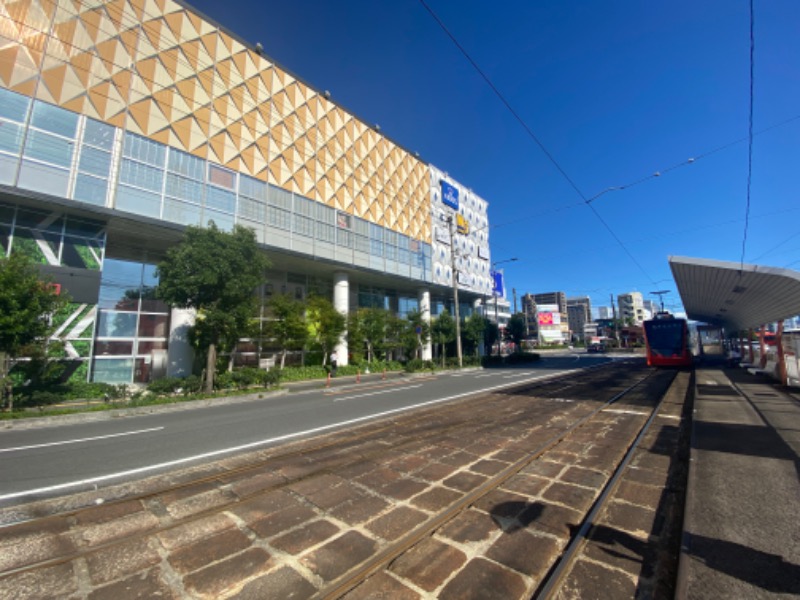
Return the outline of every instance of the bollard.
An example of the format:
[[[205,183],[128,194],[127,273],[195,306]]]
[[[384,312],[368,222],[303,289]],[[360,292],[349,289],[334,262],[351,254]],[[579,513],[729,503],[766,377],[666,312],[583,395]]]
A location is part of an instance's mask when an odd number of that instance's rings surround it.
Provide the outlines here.
[[[328,388],[330,387],[331,379],[331,374],[329,371],[327,375],[326,388]]]
[[[361,377],[360,368],[359,370],[358,368],[357,373],[356,383],[360,383],[361,379]]]

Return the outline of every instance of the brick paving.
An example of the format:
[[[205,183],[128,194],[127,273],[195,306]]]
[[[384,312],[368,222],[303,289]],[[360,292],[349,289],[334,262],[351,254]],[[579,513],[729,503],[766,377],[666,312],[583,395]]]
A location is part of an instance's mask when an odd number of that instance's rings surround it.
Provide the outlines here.
[[[295,444],[277,451],[263,451],[161,478],[187,484],[178,490],[96,506],[41,522],[6,527],[0,540],[0,598],[306,598],[327,590],[341,578],[422,525],[598,406],[598,400],[553,401],[529,391],[521,397],[505,393],[459,403],[457,412],[446,406]],[[628,411],[606,412],[436,529],[421,537],[409,550],[344,594],[346,598],[527,598],[534,592],[611,474],[621,446],[646,418],[643,407],[654,398],[632,400]],[[649,475],[625,480],[596,534],[567,580],[567,590],[586,591],[589,584],[602,580],[606,590],[629,598],[642,582],[654,586],[658,550],[651,549],[650,536],[657,534],[665,499],[657,487],[667,481],[670,461],[659,460],[674,450],[663,431],[653,433],[628,471]],[[6,512],[2,518],[34,511],[39,514],[92,503],[91,493]],[[217,478],[192,485],[193,476],[217,474]],[[139,485],[148,492],[158,489],[157,479]],[[680,421],[664,418],[664,429],[676,428]],[[254,461],[261,461],[261,468],[238,471]],[[679,402],[675,399],[672,417],[680,416]]]

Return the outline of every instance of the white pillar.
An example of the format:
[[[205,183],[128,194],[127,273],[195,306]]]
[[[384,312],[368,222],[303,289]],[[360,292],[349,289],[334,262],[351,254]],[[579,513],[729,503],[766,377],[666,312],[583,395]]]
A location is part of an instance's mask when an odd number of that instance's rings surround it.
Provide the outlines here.
[[[334,277],[333,304],[335,309],[346,317],[349,311],[349,281],[348,274],[343,272],[335,272]],[[338,359],[338,364],[342,366],[348,365],[348,347],[346,339],[346,329],[335,348]]]
[[[473,311],[478,314],[485,318],[485,305],[484,307],[485,296],[483,301],[482,299],[476,299],[473,303]],[[483,336],[482,335],[478,345],[478,355],[482,357],[485,355],[485,345]]]
[[[418,292],[419,311],[423,322],[427,324],[429,329],[431,324],[430,301],[430,291],[426,288],[420,288]],[[422,360],[432,360],[432,346],[430,337],[422,344]]]
[[[167,377],[185,377],[191,374],[194,355],[193,349],[189,339],[189,331],[195,325],[196,313],[195,309],[187,309],[171,308],[169,340],[167,358]]]

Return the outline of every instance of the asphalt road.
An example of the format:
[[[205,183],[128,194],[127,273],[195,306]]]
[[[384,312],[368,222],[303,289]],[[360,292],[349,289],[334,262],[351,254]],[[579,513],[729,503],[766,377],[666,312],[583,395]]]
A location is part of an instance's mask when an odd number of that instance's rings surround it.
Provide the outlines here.
[[[118,419],[55,425],[36,429],[0,431],[0,504],[5,506],[121,482],[203,462],[343,428],[399,412],[410,410],[608,362],[610,357],[581,353],[548,356],[535,365],[440,374],[434,377],[405,377],[356,383],[352,379],[339,381],[329,389],[322,389],[320,384],[293,386],[288,394],[271,396],[263,399],[217,406],[204,406],[173,412],[167,411]]]

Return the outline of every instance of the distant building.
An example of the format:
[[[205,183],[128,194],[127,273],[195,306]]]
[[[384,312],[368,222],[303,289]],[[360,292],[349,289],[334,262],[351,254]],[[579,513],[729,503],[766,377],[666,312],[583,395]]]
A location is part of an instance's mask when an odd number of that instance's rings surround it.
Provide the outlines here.
[[[644,299],[643,304],[645,311],[645,320],[649,318],[653,318],[660,310],[659,303],[650,299]]]
[[[525,294],[522,298],[522,306],[526,321],[526,328],[528,332],[528,337],[536,337],[540,344],[561,344],[569,341],[570,329],[568,321],[567,300],[564,292],[551,292],[536,294]]]
[[[579,297],[567,298],[567,312],[569,329],[573,338],[581,340],[585,339],[584,330],[585,323],[591,322],[591,302],[590,298],[586,296]]]
[[[640,292],[630,292],[630,293],[618,295],[617,299],[618,307],[618,317],[624,324],[629,320],[634,325],[641,325],[645,319],[643,297]]]
[[[610,307],[602,306],[598,308],[598,319],[612,319],[614,315],[613,314],[613,309]]]

